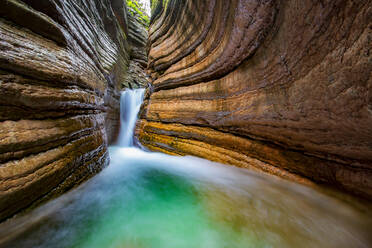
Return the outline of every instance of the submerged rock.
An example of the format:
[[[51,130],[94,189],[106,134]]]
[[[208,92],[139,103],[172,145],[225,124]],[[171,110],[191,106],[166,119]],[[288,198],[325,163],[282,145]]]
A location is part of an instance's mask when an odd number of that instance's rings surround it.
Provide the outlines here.
[[[151,149],[174,154],[190,154],[216,161],[267,172],[290,179],[304,182],[310,180],[334,186],[366,198],[372,199],[372,143],[371,52],[371,1],[353,1],[349,0],[329,1],[274,1],[217,0],[195,1],[164,0],[152,2],[153,14],[149,34],[149,70],[153,79],[153,92],[145,101],[141,121],[137,128],[142,144]]]

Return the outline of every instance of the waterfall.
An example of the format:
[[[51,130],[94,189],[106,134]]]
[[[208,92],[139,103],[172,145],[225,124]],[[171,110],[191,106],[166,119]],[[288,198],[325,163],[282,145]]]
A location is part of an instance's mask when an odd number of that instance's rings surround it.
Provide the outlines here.
[[[86,248],[141,247],[163,248],[186,247],[211,247],[215,248],[232,247],[335,247],[339,248],[360,247],[371,247],[372,241],[371,237],[372,223],[367,211],[363,212],[346,201],[339,201],[305,186],[232,166],[227,166],[191,156],[171,156],[156,152],[148,152],[133,146],[133,134],[137,117],[143,97],[144,89],[124,91],[121,96],[121,129],[118,146],[109,146],[110,165],[97,175],[80,186],[38,208],[0,223],[0,248],[7,247],[17,248],[30,247],[48,248],[53,247],[67,248],[72,247]]]
[[[136,89],[132,90],[128,89],[121,93],[120,106],[120,124],[121,122],[119,137],[118,141],[118,145],[122,147],[129,147],[133,146],[133,140],[135,125],[137,120],[137,116],[141,106],[145,89]]]

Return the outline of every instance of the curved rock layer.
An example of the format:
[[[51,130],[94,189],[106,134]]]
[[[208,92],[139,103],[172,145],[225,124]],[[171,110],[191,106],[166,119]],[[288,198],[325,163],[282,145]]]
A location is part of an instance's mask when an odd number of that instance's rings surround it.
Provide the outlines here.
[[[295,180],[314,181],[334,186],[372,200],[372,100],[371,53],[372,1],[332,0],[317,1],[307,0],[229,0],[170,0],[165,1],[153,1],[153,15],[149,35],[149,61],[148,68],[153,80],[153,88],[147,97],[137,129],[137,134],[144,145],[153,150],[158,150],[173,154],[190,154],[233,165],[261,170]]]
[[[136,37],[131,37],[125,5],[122,0],[45,0],[41,1],[25,0],[3,0],[0,4],[0,181],[0,221],[25,208],[63,192],[101,169],[108,163],[107,144],[113,141],[119,129],[119,93],[120,83],[125,80],[132,48],[136,48]]]

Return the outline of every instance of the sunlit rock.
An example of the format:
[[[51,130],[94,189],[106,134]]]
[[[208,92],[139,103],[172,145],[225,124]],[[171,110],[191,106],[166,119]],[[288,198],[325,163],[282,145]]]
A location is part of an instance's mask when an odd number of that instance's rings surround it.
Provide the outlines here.
[[[153,1],[153,13],[149,36],[149,69],[153,82],[153,92],[145,101],[141,122],[136,129],[143,144],[151,149],[176,154],[190,154],[242,167],[254,168],[287,178],[305,181],[310,180],[337,187],[352,193],[372,199],[372,119],[370,33],[371,14],[370,1],[312,1],[308,0],[268,1],[223,0],[187,1],[168,0],[164,1]]]
[[[135,24],[130,24],[125,1],[117,0],[44,0],[40,1],[28,0],[5,0],[0,2],[0,184],[0,221],[24,209],[63,192],[99,171],[108,164],[107,144],[113,142],[117,136],[119,128],[119,106],[121,83],[127,78],[129,63],[134,58],[146,65],[145,45],[148,33],[132,30]],[[131,38],[134,31],[136,38]],[[141,39],[141,44],[134,43]],[[138,52],[141,47],[143,51]]]

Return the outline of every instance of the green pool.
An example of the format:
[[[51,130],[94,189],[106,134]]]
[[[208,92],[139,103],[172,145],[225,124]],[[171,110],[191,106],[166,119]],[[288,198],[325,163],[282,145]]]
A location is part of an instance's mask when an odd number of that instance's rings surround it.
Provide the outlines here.
[[[98,248],[141,247],[158,248],[229,247],[366,247],[370,245],[369,231],[371,227],[369,219],[357,210],[308,188],[271,177],[262,176],[249,171],[221,165],[193,157],[174,157],[157,153],[148,153],[135,148],[111,147],[110,151],[111,163],[104,171],[76,189],[26,215],[15,218],[0,226],[0,247],[71,247]]]

